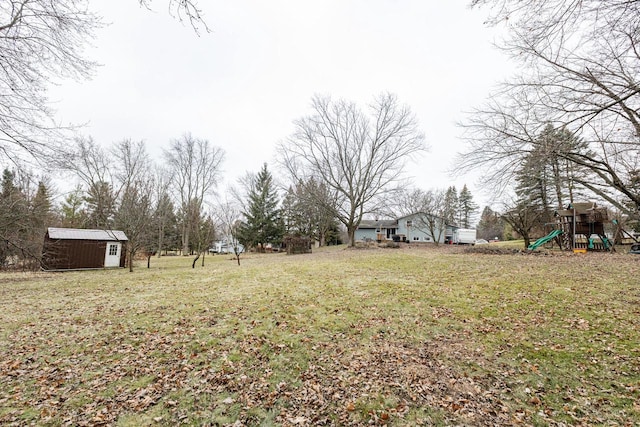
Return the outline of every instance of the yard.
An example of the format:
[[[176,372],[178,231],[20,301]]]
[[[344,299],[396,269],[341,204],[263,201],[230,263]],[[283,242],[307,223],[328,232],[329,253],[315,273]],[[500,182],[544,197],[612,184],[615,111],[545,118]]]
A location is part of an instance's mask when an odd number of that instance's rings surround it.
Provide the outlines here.
[[[640,425],[640,257],[628,254],[540,255],[475,253],[453,247],[352,250],[334,246],[308,255],[287,256],[283,254],[247,255],[240,267],[227,256],[208,257],[204,268],[191,269],[191,258],[152,259],[151,270],[140,265],[132,274],[124,270],[57,273],[5,273],[0,275],[0,425],[81,425],[319,425]]]

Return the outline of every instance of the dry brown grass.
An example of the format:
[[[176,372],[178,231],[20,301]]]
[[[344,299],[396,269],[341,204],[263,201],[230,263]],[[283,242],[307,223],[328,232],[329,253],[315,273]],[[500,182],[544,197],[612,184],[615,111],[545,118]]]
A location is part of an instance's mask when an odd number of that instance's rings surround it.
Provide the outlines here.
[[[175,257],[152,262],[152,269],[36,274],[13,273],[0,275],[0,424],[94,425],[365,425],[369,424],[406,425],[637,425],[640,421],[640,322],[640,257],[623,254],[485,255],[456,247],[404,246],[400,249],[347,250],[329,247],[309,255],[247,255],[239,267],[227,257],[207,257],[205,268],[190,269],[191,259]]]

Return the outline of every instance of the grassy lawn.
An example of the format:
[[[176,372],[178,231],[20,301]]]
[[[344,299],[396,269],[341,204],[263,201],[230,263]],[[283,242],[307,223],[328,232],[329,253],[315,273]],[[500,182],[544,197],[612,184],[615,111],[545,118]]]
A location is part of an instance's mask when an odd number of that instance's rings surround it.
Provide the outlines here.
[[[355,250],[339,247],[320,250],[310,255],[248,255],[239,267],[226,256],[207,257],[205,267],[190,268],[191,258],[171,257],[152,260],[152,269],[139,267],[132,273],[123,270],[56,273],[0,273],[0,425],[79,425],[351,425],[640,425],[640,257],[626,254],[490,255],[451,247]]]

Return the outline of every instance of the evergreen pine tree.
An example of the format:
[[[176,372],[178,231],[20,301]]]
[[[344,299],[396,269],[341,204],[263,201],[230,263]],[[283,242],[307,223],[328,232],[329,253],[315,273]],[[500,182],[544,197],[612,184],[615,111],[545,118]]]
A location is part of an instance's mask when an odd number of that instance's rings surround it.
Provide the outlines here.
[[[466,228],[470,228],[476,212],[478,208],[478,206],[473,200],[471,193],[465,184],[459,194],[458,199],[459,223],[462,227]]]
[[[42,253],[43,243],[43,239],[48,227],[53,225],[52,223],[54,219],[49,189],[43,181],[39,181],[35,196],[31,199],[29,208],[31,213],[29,235],[30,246],[32,254],[36,257],[40,257]]]
[[[584,177],[585,170],[576,164],[569,164],[565,159],[568,153],[588,155],[588,147],[586,143],[578,139],[572,132],[565,128],[556,129],[549,123],[539,135],[533,148],[527,157],[537,164],[538,176],[543,180],[545,195],[545,199],[551,207],[561,209],[568,203],[573,201],[573,187],[577,181]]]
[[[550,220],[550,208],[545,187],[545,176],[543,168],[534,156],[528,156],[520,168],[516,177],[515,199],[511,205],[507,208],[502,217],[524,240],[525,244],[525,248],[529,246],[532,236],[536,234],[544,234],[544,224]]]
[[[82,188],[79,184],[72,192],[67,195],[60,208],[62,217],[62,226],[70,228],[83,228],[88,220],[86,211],[84,208],[84,201]]]
[[[157,257],[160,257],[163,250],[174,249],[180,247],[180,235],[174,205],[167,191],[163,191],[159,196],[152,215],[153,237],[156,242]]]
[[[5,266],[8,257],[12,255],[15,248],[11,245],[11,241],[17,238],[15,226],[16,216],[14,206],[16,202],[17,190],[14,183],[14,173],[8,169],[4,169],[2,177],[2,184],[0,202],[0,268]]]
[[[285,234],[291,234],[306,235],[307,230],[305,229],[301,210],[302,205],[297,193],[297,187],[295,188],[290,186],[286,193],[282,203],[281,215],[285,226]]]
[[[248,196],[247,210],[243,212],[245,218],[245,222],[241,227],[239,231],[239,240],[246,247],[259,247],[262,251],[267,243],[279,244],[283,238],[284,228],[280,213],[278,195],[274,185],[272,176],[265,163],[252,184]]]
[[[85,201],[87,206],[88,216],[88,226],[103,229],[111,229],[113,226],[113,221],[116,208],[116,202],[111,184],[104,181],[100,181],[91,185],[85,197]]]
[[[18,190],[15,184],[15,175],[12,171],[8,169],[4,169],[2,179],[2,195],[3,199],[7,199],[14,196]]]
[[[49,190],[44,182],[40,181],[35,195],[31,202],[31,211],[32,213],[34,226],[40,230],[48,226],[50,221],[51,221],[52,205],[50,197]]]
[[[457,190],[456,190],[455,186],[450,186],[446,191],[444,201],[443,212],[443,216],[447,224],[457,224],[458,200]]]
[[[549,171],[545,164],[541,162],[538,155],[531,154],[526,157],[515,178],[516,184],[515,192],[517,199],[519,205],[526,206],[528,210],[537,212],[537,216],[542,225],[546,222],[550,222],[553,217],[553,202],[551,198],[549,176]]]

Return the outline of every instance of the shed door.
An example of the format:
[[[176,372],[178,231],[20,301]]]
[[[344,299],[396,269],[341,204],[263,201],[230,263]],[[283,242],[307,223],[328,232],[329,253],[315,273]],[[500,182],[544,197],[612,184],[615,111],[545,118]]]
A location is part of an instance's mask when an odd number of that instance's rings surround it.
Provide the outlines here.
[[[106,249],[104,267],[120,267],[120,258],[122,247],[121,243],[117,242],[108,242]]]

